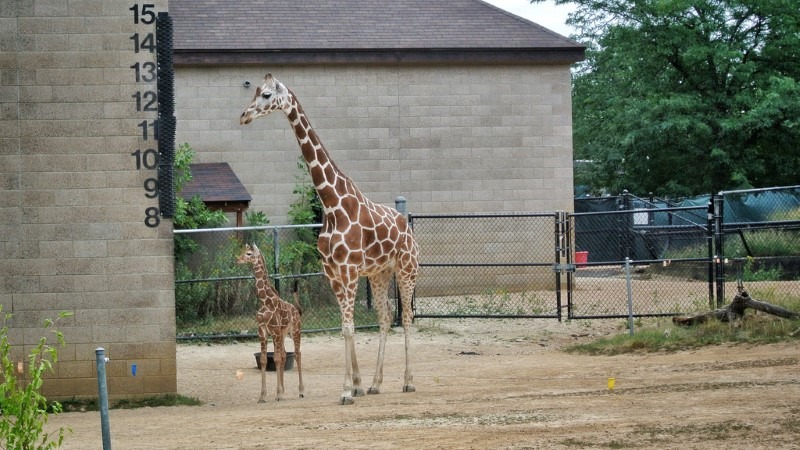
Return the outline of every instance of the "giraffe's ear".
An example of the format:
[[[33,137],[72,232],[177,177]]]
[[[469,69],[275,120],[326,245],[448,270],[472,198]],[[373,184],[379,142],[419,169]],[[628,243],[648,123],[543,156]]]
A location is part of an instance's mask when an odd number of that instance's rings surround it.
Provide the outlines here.
[[[277,80],[275,80],[275,88],[276,92],[284,92],[285,90],[285,88],[283,84]]]

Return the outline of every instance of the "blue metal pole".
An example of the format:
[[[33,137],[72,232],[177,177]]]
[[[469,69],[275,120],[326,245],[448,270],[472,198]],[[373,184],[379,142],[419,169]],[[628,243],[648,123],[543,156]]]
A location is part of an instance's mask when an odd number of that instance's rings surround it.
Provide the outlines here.
[[[104,450],[111,450],[110,432],[108,412],[108,395],[106,377],[106,363],[110,360],[105,357],[105,352],[104,348],[100,347],[95,350],[96,354],[97,373],[98,381],[99,401],[101,420],[101,425],[103,445]]]

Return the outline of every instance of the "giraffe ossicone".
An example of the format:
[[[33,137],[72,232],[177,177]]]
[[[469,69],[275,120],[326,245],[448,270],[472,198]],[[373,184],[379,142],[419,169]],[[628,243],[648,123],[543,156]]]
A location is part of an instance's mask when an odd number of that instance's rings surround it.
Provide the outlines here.
[[[378,394],[382,383],[385,345],[392,320],[387,290],[394,274],[400,294],[405,344],[405,366],[403,392],[415,392],[410,363],[410,329],[413,319],[411,300],[418,275],[418,247],[406,217],[393,208],[372,202],[360,190],[353,181],[338,168],[322,143],[293,92],[270,74],[266,74],[261,86],[257,87],[255,96],[240,118],[241,125],[250,124],[253,120],[277,110],[284,112],[291,125],[323,207],[323,225],[319,235],[317,247],[320,253],[324,272],[337,298],[342,316],[342,330],[345,346],[345,377],[340,404],[352,404],[354,396],[364,395],[354,344],[354,306],[359,277],[367,277],[371,286],[380,326],[380,337],[376,370],[368,394]]]
[[[266,399],[267,340],[272,337],[274,349],[273,356],[277,372],[276,401],[281,401],[284,391],[284,367],[286,358],[285,341],[286,336],[291,336],[294,344],[294,357],[299,379],[299,396],[304,398],[304,387],[302,375],[302,357],[300,348],[301,338],[301,319],[302,311],[299,304],[297,291],[295,289],[294,298],[295,304],[291,304],[281,299],[279,294],[270,281],[263,256],[256,244],[250,245],[246,244],[236,261],[237,264],[249,264],[253,269],[256,282],[256,293],[259,300],[259,307],[256,316],[260,345],[261,387],[261,393],[258,403],[264,403]]]

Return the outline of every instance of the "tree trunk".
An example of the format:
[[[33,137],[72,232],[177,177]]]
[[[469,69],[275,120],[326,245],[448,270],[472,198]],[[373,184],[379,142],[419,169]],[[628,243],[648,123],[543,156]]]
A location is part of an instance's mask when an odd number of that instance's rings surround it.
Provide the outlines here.
[[[800,318],[800,314],[769,303],[752,299],[745,289],[740,289],[739,293],[735,296],[733,300],[727,307],[692,316],[679,316],[673,317],[673,323],[680,325],[690,326],[706,322],[710,318],[715,318],[723,322],[728,322],[743,318],[746,308],[750,308],[783,318],[794,319]]]

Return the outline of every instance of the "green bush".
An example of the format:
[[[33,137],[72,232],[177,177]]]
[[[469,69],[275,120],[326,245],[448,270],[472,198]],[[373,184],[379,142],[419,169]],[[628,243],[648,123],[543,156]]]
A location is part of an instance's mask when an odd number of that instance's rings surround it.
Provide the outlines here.
[[[273,234],[260,230],[246,230],[230,236],[222,242],[215,242],[212,249],[198,244],[195,235],[177,234],[175,238],[176,281],[246,277],[252,275],[251,268],[234,264],[244,244],[256,244],[264,255],[269,273],[282,275],[321,272],[321,266],[316,244],[319,228],[293,228],[293,236],[287,240],[285,235],[281,236],[279,262],[275,268],[275,244]],[[201,325],[227,317],[250,314],[255,308],[254,282],[251,278],[242,280],[202,281],[176,284],[176,316],[179,328]],[[290,207],[288,214],[290,223],[296,225],[320,223],[322,212],[322,207],[304,163],[298,163],[297,167],[302,171],[296,176],[297,184],[293,192],[297,197]],[[211,228],[221,224],[219,217],[208,210],[199,198],[178,204],[176,210],[176,228]],[[183,144],[177,153],[175,166],[181,173],[179,186],[192,178],[188,168],[195,154],[187,144]],[[263,226],[271,223],[264,212],[247,212],[245,216],[247,226]],[[312,289],[314,283],[301,278],[302,290]]]
[[[8,322],[11,318],[11,314],[5,314],[0,332],[0,355],[3,367],[3,381],[0,387],[0,446],[5,449],[48,449],[57,448],[62,445],[66,429],[62,427],[48,434],[43,430],[50,414],[55,415],[63,411],[59,402],[48,403],[46,399],[41,393],[41,389],[45,372],[52,371],[52,366],[57,360],[57,349],[48,343],[47,337],[40,337],[38,344],[31,350],[26,362],[20,361],[15,364],[10,357],[11,345],[8,339]],[[52,328],[56,321],[46,320],[43,328],[54,333],[57,345],[63,346],[65,342],[62,333]],[[59,319],[72,314],[60,313]]]
[[[745,282],[772,281],[778,281],[782,279],[783,271],[780,267],[758,267],[755,262],[754,258],[748,257],[747,256],[742,267],[741,280]]]

